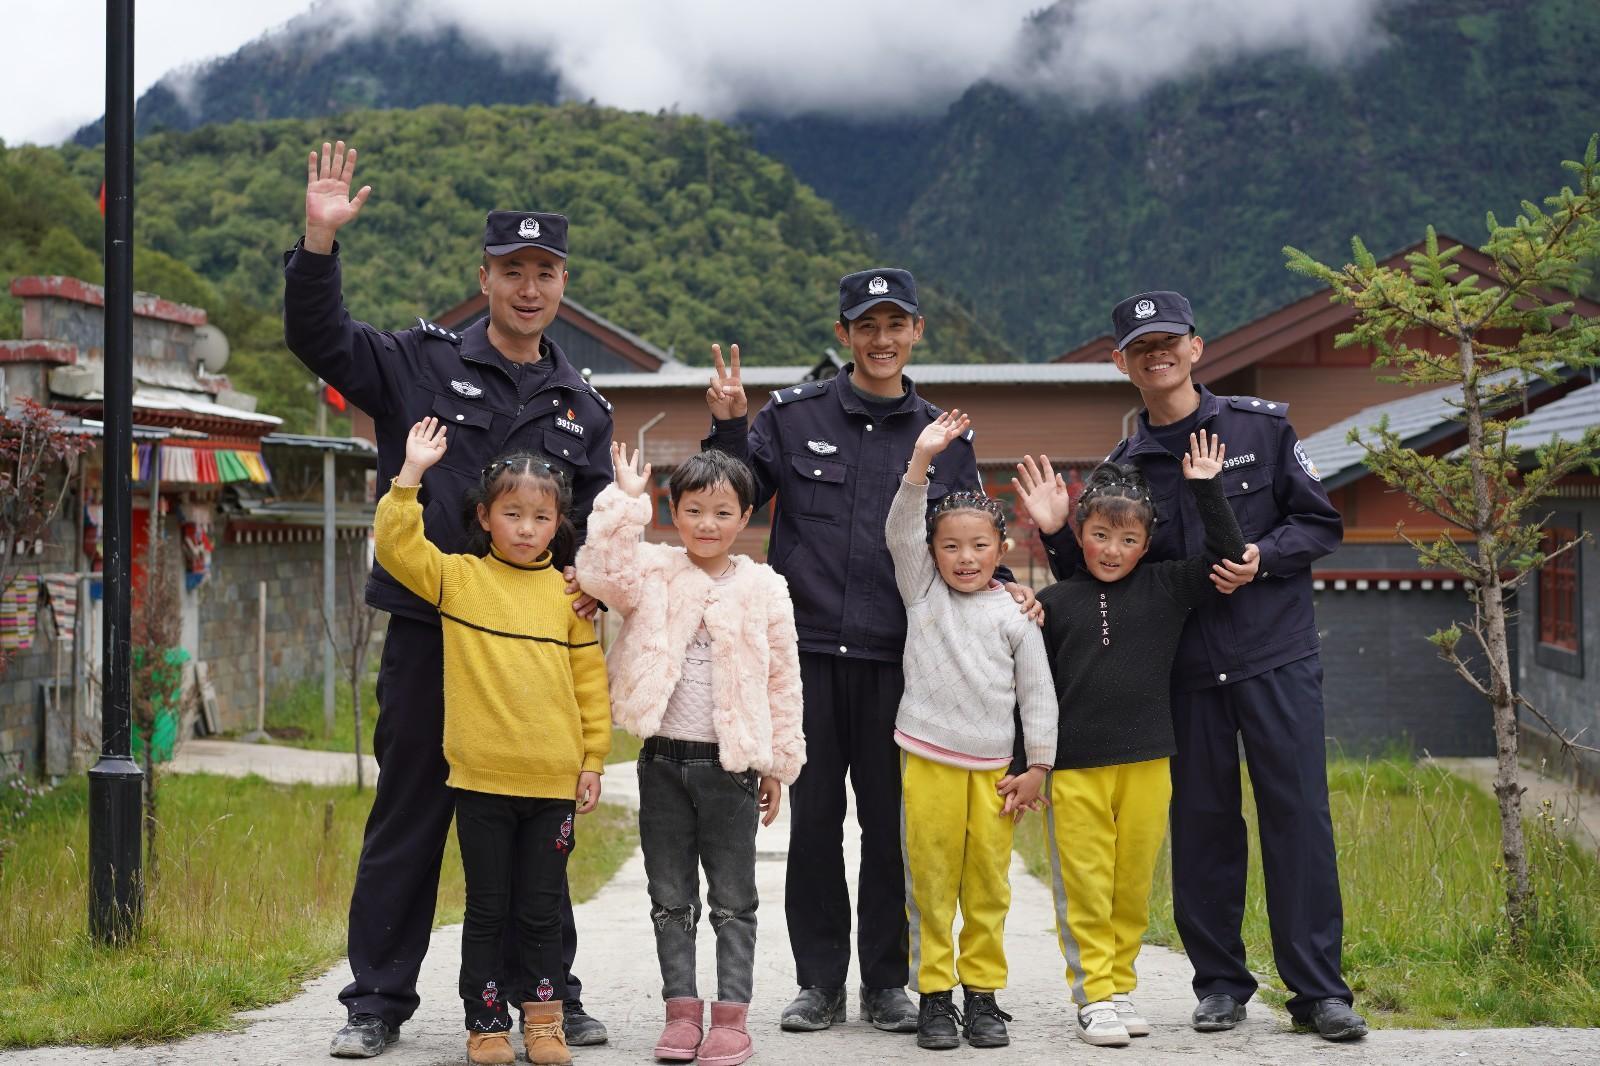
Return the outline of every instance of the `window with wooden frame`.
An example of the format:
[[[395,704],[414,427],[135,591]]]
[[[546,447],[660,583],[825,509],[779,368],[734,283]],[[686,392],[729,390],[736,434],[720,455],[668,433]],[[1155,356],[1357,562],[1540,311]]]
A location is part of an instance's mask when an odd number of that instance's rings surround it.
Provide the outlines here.
[[[1581,675],[1582,645],[1581,548],[1574,547],[1548,560],[1539,571],[1537,588],[1536,659],[1541,664]],[[1549,554],[1576,540],[1581,532],[1578,516],[1573,513],[1554,515],[1543,531],[1541,550]]]

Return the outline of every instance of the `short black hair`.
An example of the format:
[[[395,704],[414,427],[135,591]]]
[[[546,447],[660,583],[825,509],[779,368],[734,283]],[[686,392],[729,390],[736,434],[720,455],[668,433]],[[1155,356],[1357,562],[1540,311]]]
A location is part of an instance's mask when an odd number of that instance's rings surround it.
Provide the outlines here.
[[[1076,505],[1074,516],[1079,530],[1090,515],[1099,515],[1113,525],[1142,525],[1148,534],[1152,533],[1157,517],[1147,481],[1140,470],[1132,464],[1102,462],[1091,472]]]
[[[741,513],[752,508],[755,496],[755,481],[749,467],[737,458],[719,450],[706,450],[695,454],[675,468],[670,478],[668,486],[671,506],[675,509],[682,495],[689,492],[704,490],[725,483],[735,492]]]

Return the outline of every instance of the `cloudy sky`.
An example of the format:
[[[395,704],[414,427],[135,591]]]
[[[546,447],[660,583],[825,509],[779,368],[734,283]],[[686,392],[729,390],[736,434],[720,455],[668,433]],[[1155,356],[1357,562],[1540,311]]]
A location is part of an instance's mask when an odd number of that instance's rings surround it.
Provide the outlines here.
[[[940,110],[979,78],[1082,103],[1133,95],[1199,67],[1242,60],[1266,51],[1291,48],[1320,63],[1337,63],[1382,45],[1374,15],[1393,0],[1075,0],[1049,31],[1024,30],[1025,18],[1047,0],[927,0],[895,5],[846,0],[589,0],[581,4],[530,3],[526,0],[321,0],[316,17],[327,29],[319,38],[455,25],[473,39],[517,57],[538,57],[558,70],[564,95],[627,108],[672,108],[722,117],[745,111],[874,114]],[[9,48],[0,69],[0,140],[55,144],[104,110],[104,0],[51,0],[37,5],[7,0],[1,20]],[[146,0],[136,5],[136,88],[140,93],[169,72],[231,51],[312,7],[309,0]]]

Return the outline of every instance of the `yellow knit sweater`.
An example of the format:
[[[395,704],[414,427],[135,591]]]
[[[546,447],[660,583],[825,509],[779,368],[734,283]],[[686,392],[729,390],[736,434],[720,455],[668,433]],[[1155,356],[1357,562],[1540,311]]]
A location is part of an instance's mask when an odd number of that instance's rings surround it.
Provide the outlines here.
[[[377,561],[407,588],[438,607],[443,628],[445,717],[444,753],[450,768],[449,786],[479,792],[540,798],[573,799],[580,771],[601,772],[610,747],[610,713],[605,662],[591,623],[574,614],[562,574],[552,566],[548,552],[529,568],[510,563],[492,552],[488,557],[445,554],[425,538],[418,488],[391,485],[378,505],[374,524]]]

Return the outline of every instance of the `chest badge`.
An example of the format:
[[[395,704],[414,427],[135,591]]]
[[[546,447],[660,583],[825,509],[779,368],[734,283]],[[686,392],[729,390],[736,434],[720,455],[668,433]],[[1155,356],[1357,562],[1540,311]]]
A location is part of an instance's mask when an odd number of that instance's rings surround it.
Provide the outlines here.
[[[820,455],[830,455],[835,454],[838,450],[837,446],[825,440],[807,440],[807,447],[814,453]]]
[[[557,416],[556,423],[559,428],[582,438],[585,432],[585,427],[575,421],[575,413],[569,406],[564,417]]]
[[[467,381],[462,381],[452,380],[450,383],[453,390],[464,397],[471,398],[477,398],[483,396],[483,389]]]

